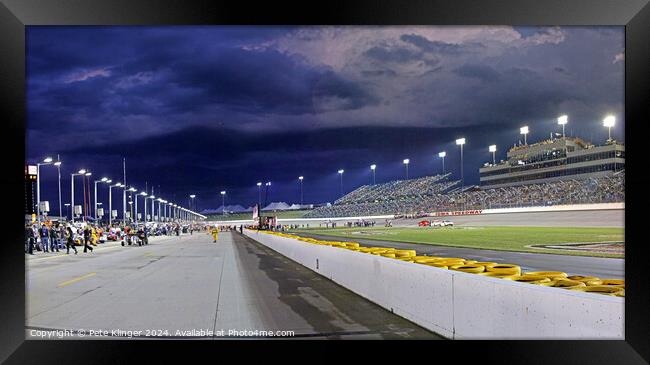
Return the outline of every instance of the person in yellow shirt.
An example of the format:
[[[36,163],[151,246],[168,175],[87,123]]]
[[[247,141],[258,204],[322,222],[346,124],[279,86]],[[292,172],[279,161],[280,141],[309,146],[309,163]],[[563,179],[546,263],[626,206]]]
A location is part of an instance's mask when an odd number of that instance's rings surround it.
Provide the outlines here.
[[[213,242],[215,242],[216,243],[218,239],[218,230],[217,226],[215,226],[211,229],[211,233],[213,238]]]

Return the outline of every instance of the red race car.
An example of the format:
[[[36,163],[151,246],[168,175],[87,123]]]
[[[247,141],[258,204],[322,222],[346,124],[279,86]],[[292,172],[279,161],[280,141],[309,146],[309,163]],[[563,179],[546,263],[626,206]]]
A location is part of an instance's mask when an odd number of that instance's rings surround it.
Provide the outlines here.
[[[427,226],[431,226],[431,222],[427,220],[423,220],[418,223],[418,226],[423,227]]]

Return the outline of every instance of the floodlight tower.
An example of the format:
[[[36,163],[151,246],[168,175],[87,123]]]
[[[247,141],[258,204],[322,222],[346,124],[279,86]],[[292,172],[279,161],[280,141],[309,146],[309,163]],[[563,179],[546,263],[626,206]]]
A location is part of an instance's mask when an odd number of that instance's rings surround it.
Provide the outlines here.
[[[373,185],[377,184],[376,183],[375,172],[376,168],[376,164],[372,164],[370,167],[371,171],[372,171],[373,181]]]
[[[444,160],[446,156],[446,152],[444,151],[440,152],[439,151],[438,155],[442,160],[442,172],[444,176],[445,170]]]
[[[405,166],[406,170],[406,180],[408,180],[408,168],[410,161],[409,159],[404,159],[403,162]]]
[[[490,145],[489,148],[489,152],[493,153],[492,154],[493,160],[493,165],[496,165],[495,160],[496,145]]]
[[[461,190],[464,186],[464,182],[463,167],[463,147],[466,142],[466,140],[465,138],[461,138],[456,140],[456,145],[460,145],[461,164],[460,168],[461,172]]]
[[[528,132],[529,134],[529,130],[528,126],[525,126],[520,128],[520,134],[523,134],[524,136],[524,145],[527,145],[527,139],[526,139]]]
[[[611,128],[614,127],[615,123],[615,118],[613,115],[609,115],[605,117],[603,121],[603,126],[607,127],[608,129],[608,141],[610,141],[612,140],[611,135]]]
[[[562,126],[562,137],[565,138],[565,126],[568,122],[568,117],[567,115],[563,115],[557,118],[557,120],[558,124]]]

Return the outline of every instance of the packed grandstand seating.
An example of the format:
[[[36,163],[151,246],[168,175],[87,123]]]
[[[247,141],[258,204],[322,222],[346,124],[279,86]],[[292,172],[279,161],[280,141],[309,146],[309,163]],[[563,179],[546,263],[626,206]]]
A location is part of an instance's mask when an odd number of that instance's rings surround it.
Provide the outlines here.
[[[409,180],[403,180],[380,184],[363,186],[337,200],[334,205],[316,208],[304,217],[344,217],[378,215],[422,215],[431,212],[457,210],[556,205],[563,204],[578,204],[616,202],[622,202],[625,198],[625,175],[622,171],[610,176],[580,180],[567,180],[482,190],[478,189],[466,190],[459,189],[459,181],[446,180],[450,174],[432,176]]]

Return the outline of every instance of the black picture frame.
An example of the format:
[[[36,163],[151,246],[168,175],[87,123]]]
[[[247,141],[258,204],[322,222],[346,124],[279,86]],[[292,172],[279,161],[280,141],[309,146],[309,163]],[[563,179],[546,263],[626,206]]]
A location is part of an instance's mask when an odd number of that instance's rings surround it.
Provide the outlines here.
[[[350,25],[622,25],[626,28],[625,53],[625,124],[627,159],[627,195],[625,216],[626,228],[626,260],[625,341],[476,341],[408,342],[387,346],[379,342],[350,345],[342,343],[301,343],[299,347],[309,352],[306,361],[344,354],[338,351],[374,352],[382,357],[393,355],[414,357],[410,361],[423,361],[446,352],[461,359],[535,364],[540,363],[566,364],[583,363],[642,363],[650,361],[650,322],[647,278],[644,270],[648,264],[642,248],[647,244],[644,234],[648,179],[644,174],[643,147],[649,107],[650,19],[649,0],[620,1],[604,0],[507,0],[475,1],[469,0],[439,1],[371,0],[307,2],[194,1],[98,0],[73,1],[0,0],[0,65],[2,125],[4,173],[0,177],[3,192],[21,191],[25,156],[26,95],[25,84],[25,26],[36,25],[182,25],[225,24],[296,25],[311,24]],[[8,193],[3,201],[6,227],[5,246],[0,257],[0,292],[2,296],[0,328],[0,360],[10,363],[33,363],[43,360],[54,363],[127,361],[137,354],[166,357],[177,350],[178,342],[128,341],[25,341],[25,263],[22,245],[22,195]],[[263,356],[267,362],[276,356],[297,358],[294,341],[267,342],[182,341],[181,346],[189,348],[178,354],[196,362],[201,355],[214,356],[228,350],[234,355]],[[250,349],[259,346],[268,346],[268,352]]]

